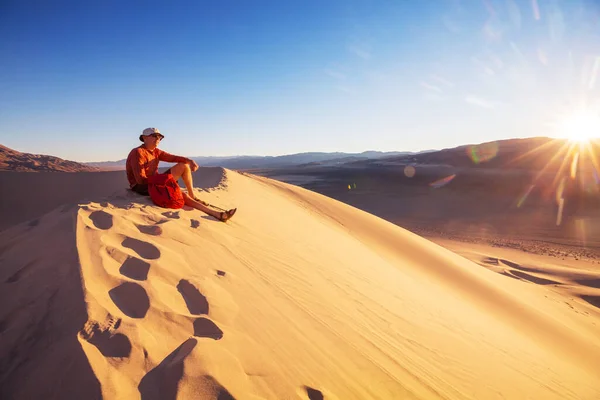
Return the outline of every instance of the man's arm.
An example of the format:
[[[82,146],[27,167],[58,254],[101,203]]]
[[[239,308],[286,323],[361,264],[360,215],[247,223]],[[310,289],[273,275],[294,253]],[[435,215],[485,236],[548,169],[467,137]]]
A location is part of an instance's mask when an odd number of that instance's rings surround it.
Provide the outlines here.
[[[179,163],[184,163],[189,164],[192,171],[196,171],[198,169],[198,165],[192,160],[188,158],[180,156],[173,155],[159,149],[158,158],[161,161]]]
[[[133,174],[135,178],[137,184],[147,184],[148,182],[144,165],[144,160],[140,157],[140,153],[137,151],[135,151],[132,156],[131,165]]]

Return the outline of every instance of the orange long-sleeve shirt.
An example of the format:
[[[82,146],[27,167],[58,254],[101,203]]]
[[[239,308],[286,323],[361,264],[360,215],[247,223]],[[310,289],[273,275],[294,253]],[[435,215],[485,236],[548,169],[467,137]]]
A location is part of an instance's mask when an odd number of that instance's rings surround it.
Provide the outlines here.
[[[142,145],[133,149],[132,149],[127,158],[126,167],[127,178],[131,188],[136,184],[147,184],[148,177],[156,173],[158,169],[159,161],[172,162],[186,162],[189,160],[184,157],[175,156],[156,148],[152,151],[148,150]]]

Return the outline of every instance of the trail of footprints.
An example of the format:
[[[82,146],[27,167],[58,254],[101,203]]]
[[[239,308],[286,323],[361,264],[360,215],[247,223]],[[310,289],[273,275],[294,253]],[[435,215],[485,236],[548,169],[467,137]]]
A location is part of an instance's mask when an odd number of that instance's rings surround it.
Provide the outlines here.
[[[498,266],[505,266],[509,267],[500,271],[494,269],[493,271],[508,277],[519,280],[545,286],[550,285],[555,287],[559,287],[571,282],[587,288],[596,289],[600,289],[600,279],[595,275],[583,276],[579,278],[572,278],[567,275],[561,276],[560,274],[542,269],[524,266],[508,260],[491,257],[487,257],[483,259],[483,263]],[[578,293],[573,293],[573,295],[578,297],[593,306],[600,309],[600,295],[593,295]],[[534,275],[536,272],[545,276],[555,276],[558,280],[549,279]],[[569,307],[573,308],[572,304],[565,302]]]
[[[178,382],[183,374],[183,361],[192,351],[198,342],[197,338],[207,338],[217,340],[223,338],[224,333],[208,316],[210,307],[207,298],[188,280],[182,278],[176,287],[183,299],[190,314],[200,316],[193,321],[193,335],[165,358],[162,362],[143,377],[138,387],[142,400],[157,399],[173,399],[177,398]],[[80,332],[81,337],[96,347],[106,357],[128,358],[133,348],[127,335],[117,332],[122,320],[109,314],[105,322],[88,321]],[[120,274],[134,281],[146,281],[151,265],[146,260],[155,260],[160,258],[160,251],[154,244],[128,237],[120,245],[134,251],[140,258],[128,256],[119,268]],[[140,319],[145,317],[150,308],[150,300],[144,288],[138,283],[127,281],[109,291],[110,298],[123,314],[131,318]],[[204,382],[204,387],[209,388],[211,393],[206,393],[208,397],[223,400],[235,399],[232,395],[211,376],[207,375],[201,378]],[[101,210],[90,213],[90,219],[96,228],[104,231],[113,227],[112,215]],[[163,233],[159,225],[168,220],[161,220],[154,225],[136,226],[141,233],[157,236]],[[318,390],[305,385],[304,390],[309,400],[322,400],[325,396]],[[178,213],[162,213],[167,218],[179,219]],[[225,271],[217,270],[215,275],[222,277],[226,275]],[[198,224],[193,223],[191,228],[197,228]],[[148,353],[144,348],[144,354],[147,359]]]
[[[177,395],[178,382],[183,372],[183,361],[191,352],[199,341],[195,338],[207,338],[217,340],[223,338],[223,332],[209,317],[209,303],[205,296],[188,280],[182,278],[176,287],[183,299],[190,314],[198,316],[193,323],[193,337],[185,341],[142,379],[138,388],[143,399],[163,398],[168,399],[175,399]],[[131,342],[126,335],[117,332],[122,320],[109,314],[105,322],[88,321],[80,332],[82,338],[98,348],[101,354],[107,357],[126,358],[130,356],[132,349]],[[156,260],[160,258],[160,250],[151,243],[128,237],[120,245],[135,252],[139,257],[127,256],[119,269],[120,274],[134,281],[147,281],[151,265],[147,260]],[[115,287],[108,292],[112,301],[121,312],[131,318],[143,320],[150,308],[150,299],[144,288],[136,282],[126,281]],[[225,400],[235,398],[211,376],[204,376],[205,386],[213,392],[207,396]],[[113,227],[112,216],[104,211],[95,211],[90,214],[90,219],[97,229],[107,230]],[[141,233],[157,236],[161,234],[160,224],[167,221],[162,220],[155,225],[137,226]],[[180,217],[175,213],[169,213],[166,217],[176,219]],[[215,273],[220,277],[226,274],[220,270]],[[144,354],[147,359],[148,353],[144,348]]]

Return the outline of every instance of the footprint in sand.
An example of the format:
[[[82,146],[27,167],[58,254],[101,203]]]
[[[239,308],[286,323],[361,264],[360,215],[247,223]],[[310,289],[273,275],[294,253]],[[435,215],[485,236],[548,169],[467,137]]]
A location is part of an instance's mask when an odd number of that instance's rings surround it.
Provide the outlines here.
[[[512,268],[521,269],[521,266],[519,264],[512,262],[508,260],[500,259],[499,261],[508,266]]]
[[[108,322],[102,325],[96,321],[88,321],[84,327],[80,332],[80,336],[91,344],[97,347],[100,352],[106,357],[113,357],[122,358],[129,357],[132,349],[131,341],[123,334],[114,332],[120,327],[121,320],[113,317],[109,315]]]
[[[499,265],[499,259],[497,258],[491,257],[487,257],[483,259],[483,262],[488,264]]]
[[[150,307],[150,303],[149,298],[144,288],[139,284],[132,282],[125,282],[120,285],[110,290],[109,295],[115,305],[126,315],[132,318],[144,318]]]
[[[95,211],[90,214],[89,217],[96,228],[103,230],[107,230],[113,227],[113,219],[112,215],[104,211],[100,210],[99,211]]]
[[[510,260],[500,259],[499,261],[503,264],[504,264],[510,267],[524,272],[537,273],[544,273],[546,272],[542,269],[536,268],[523,266],[517,263],[509,261]]]
[[[119,270],[120,273],[125,276],[138,281],[146,281],[150,267],[150,264],[140,259],[133,257],[129,256],[121,266]]]
[[[560,285],[563,283],[549,279],[548,279],[531,274],[534,273],[544,273],[544,271],[535,268],[525,267],[508,260],[491,257],[487,257],[483,259],[484,263],[502,267],[504,265],[510,268],[509,270],[500,270],[502,271],[495,270],[493,271],[500,274],[517,280],[529,282],[540,285]]]
[[[154,236],[160,236],[163,232],[162,228],[158,225],[136,225],[136,226],[140,232],[146,234]]]
[[[515,270],[514,269],[511,273],[511,274],[523,280],[528,281],[535,284],[542,285],[560,285],[561,283],[556,281],[539,277],[523,272]]]
[[[183,376],[184,368],[184,360],[190,354],[197,344],[197,339],[191,338],[182,344],[165,358],[160,364],[146,374],[142,379],[138,387],[142,400],[176,399],[177,395],[179,382]]]
[[[202,314],[208,315],[209,311],[209,305],[207,300],[205,296],[201,294],[199,290],[188,281],[183,278],[176,287],[186,303],[188,309],[191,314],[199,315]]]
[[[162,215],[168,218],[175,219],[180,219],[180,217],[179,212],[166,212],[162,213]]]
[[[322,392],[316,389],[312,388],[308,386],[305,386],[306,393],[308,397],[309,400],[323,400],[324,398]]]
[[[207,318],[202,317],[195,320],[193,325],[194,327],[194,336],[199,337],[210,338],[216,340],[220,340],[223,336],[223,331],[212,321]]]
[[[140,240],[127,237],[122,243],[122,246],[132,249],[135,252],[141,257],[145,259],[158,259],[160,256],[160,251],[157,247],[150,243],[146,242]]]
[[[178,393],[178,389],[179,383],[183,376],[184,370],[184,361],[194,349],[198,342],[197,339],[191,338],[182,344],[170,354],[157,366],[146,374],[142,379],[138,387],[142,400],[176,400]],[[196,391],[200,398],[224,400],[236,400],[216,379],[209,375],[205,375],[197,378]]]
[[[178,284],[177,288],[186,303],[189,312],[195,315],[209,315],[209,304],[205,296],[193,285],[189,281],[182,279]],[[214,322],[207,318],[202,317],[195,320],[193,324],[194,330],[194,336],[199,337],[210,338],[216,340],[223,338],[223,332]]]
[[[200,378],[202,383],[204,395],[209,398],[220,400],[236,400],[215,378],[209,375],[205,375]]]

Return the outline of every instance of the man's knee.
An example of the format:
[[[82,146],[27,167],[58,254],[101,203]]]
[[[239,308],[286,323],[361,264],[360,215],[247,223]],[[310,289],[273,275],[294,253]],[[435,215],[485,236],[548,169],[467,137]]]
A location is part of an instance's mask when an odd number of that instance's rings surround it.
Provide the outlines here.
[[[177,163],[175,166],[171,167],[172,172],[173,171],[176,171],[176,173],[182,174],[186,171],[185,170],[190,168],[188,164],[180,162],[181,163]]]

